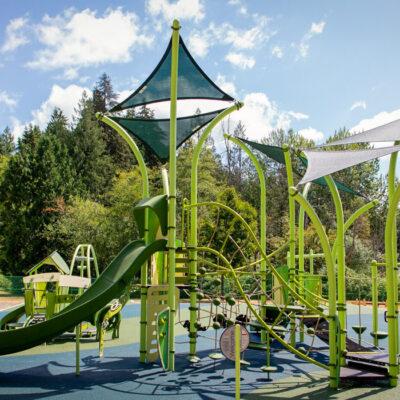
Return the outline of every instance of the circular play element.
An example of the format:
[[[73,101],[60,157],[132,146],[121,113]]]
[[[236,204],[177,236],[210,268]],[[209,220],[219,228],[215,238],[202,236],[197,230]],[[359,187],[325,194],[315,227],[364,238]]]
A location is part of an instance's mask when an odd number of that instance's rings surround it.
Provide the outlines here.
[[[232,361],[235,361],[235,327],[234,325],[225,329],[221,336],[220,341],[220,347],[223,354],[226,358]],[[250,342],[250,338],[249,333],[244,326],[240,325],[241,334],[240,341],[240,351],[241,353],[246,350]]]
[[[382,331],[378,331],[376,332],[370,332],[370,335],[373,337],[379,339],[377,340],[381,340],[384,339],[388,337],[388,332]]]

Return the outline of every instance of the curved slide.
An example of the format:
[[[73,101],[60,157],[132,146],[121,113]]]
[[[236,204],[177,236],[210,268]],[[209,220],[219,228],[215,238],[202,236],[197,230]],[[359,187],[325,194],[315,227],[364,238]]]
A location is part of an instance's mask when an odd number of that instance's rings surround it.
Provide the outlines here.
[[[89,287],[79,298],[67,307],[47,321],[19,329],[6,331],[0,331],[0,355],[4,355],[21,351],[41,344],[71,329],[83,321],[90,320],[95,313],[106,305],[112,300],[122,295],[124,291],[140,268],[154,252],[165,250],[166,244],[166,239],[159,239],[147,245],[141,240],[134,241],[125,246],[122,250],[103,272],[91,287]]]

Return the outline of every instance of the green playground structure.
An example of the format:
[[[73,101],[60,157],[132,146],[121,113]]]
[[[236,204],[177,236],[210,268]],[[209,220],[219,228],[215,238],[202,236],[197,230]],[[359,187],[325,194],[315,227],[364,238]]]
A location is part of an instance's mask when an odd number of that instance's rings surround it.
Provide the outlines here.
[[[199,66],[190,54],[179,33],[179,22],[174,20],[170,44],[156,68],[135,92],[104,114],[97,113],[98,120],[112,128],[129,146],[137,162],[142,181],[142,201],[133,207],[141,239],[129,242],[99,276],[94,250],[88,245],[78,247],[69,269],[56,252],[34,267],[25,279],[25,305],[9,313],[0,323],[0,356],[21,351],[48,341],[73,329],[76,333],[76,371],[79,375],[80,338],[86,322],[97,328],[101,356],[104,349],[104,337],[107,326],[113,325],[117,336],[121,309],[126,304],[135,274],[140,276],[140,361],[144,363],[160,362],[164,370],[175,371],[176,324],[182,324],[188,331],[188,363],[201,363],[197,350],[198,340],[204,330],[214,330],[213,349],[209,357],[214,360],[224,358],[218,343],[219,333],[235,324],[252,333],[247,346],[260,352],[265,362],[261,369],[270,375],[278,367],[271,364],[272,344],[276,343],[299,358],[328,372],[330,388],[336,388],[344,381],[386,380],[392,387],[397,385],[399,369],[398,356],[398,304],[396,215],[400,197],[400,185],[395,180],[398,146],[356,151],[330,151],[272,146],[225,135],[226,139],[246,153],[257,173],[260,192],[259,209],[259,228],[256,232],[237,211],[225,204],[198,198],[198,184],[201,154],[209,137],[218,123],[243,106],[217,86]],[[355,221],[378,204],[377,200],[368,201],[345,220],[340,192],[362,197],[357,192],[331,177],[332,173],[391,153],[388,181],[389,201],[385,232],[385,261],[372,263],[372,285],[371,290],[373,317],[372,345],[363,342],[360,321],[356,340],[351,339],[347,319],[345,234]],[[267,203],[268,189],[261,160],[264,156],[286,167],[289,214],[288,241],[271,253],[267,254]],[[199,133],[192,155],[191,166],[190,199],[182,199],[182,216],[177,220],[177,149],[197,132]],[[336,231],[332,242],[308,198],[315,185],[323,186],[331,195],[336,219]],[[216,111],[181,117],[177,116],[179,101],[201,99],[225,101],[228,107]],[[146,163],[137,143],[143,144],[160,161],[164,194],[152,196]],[[328,146],[350,143],[399,140],[391,127],[384,126],[332,143]],[[126,110],[163,101],[170,101],[170,116],[166,119],[144,119],[130,116]],[[379,330],[377,280],[379,266],[386,269],[387,333]],[[306,215],[315,229],[322,252],[306,248],[304,239]],[[198,220],[199,210],[205,208],[214,217],[207,241]],[[315,356],[317,338],[328,345],[328,362]],[[45,264],[52,264],[58,270],[47,277],[37,271]],[[184,298],[189,302],[188,318],[181,319],[179,310]],[[218,217],[221,213],[227,216],[229,223],[221,233]],[[314,260],[324,263],[325,277],[315,271]],[[388,335],[388,353],[379,348],[379,341]],[[55,283],[55,291],[46,290],[45,282]],[[237,365],[247,363],[235,353]],[[26,313],[28,322],[19,322],[22,313]],[[73,295],[65,290],[77,287],[77,293]],[[245,277],[251,278],[252,286],[244,284]],[[30,323],[35,316],[44,314],[43,318]],[[286,265],[278,264],[277,259],[286,259]],[[236,349],[245,350],[236,342]],[[228,279],[233,285],[226,289]],[[76,268],[79,276],[71,275]],[[240,367],[235,375],[239,379]]]

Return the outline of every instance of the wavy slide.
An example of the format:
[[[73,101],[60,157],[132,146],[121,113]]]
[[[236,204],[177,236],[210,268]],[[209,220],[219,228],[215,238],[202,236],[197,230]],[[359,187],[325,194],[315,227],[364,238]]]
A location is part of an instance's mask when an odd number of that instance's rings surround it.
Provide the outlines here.
[[[41,344],[71,329],[83,321],[87,321],[91,319],[94,314],[114,299],[120,297],[137,272],[139,272],[141,267],[153,253],[165,250],[166,244],[166,239],[159,239],[147,245],[141,240],[134,241],[125,246],[94,283],[75,301],[67,307],[47,321],[23,328],[14,330],[0,331],[0,355],[4,355],[21,351]]]

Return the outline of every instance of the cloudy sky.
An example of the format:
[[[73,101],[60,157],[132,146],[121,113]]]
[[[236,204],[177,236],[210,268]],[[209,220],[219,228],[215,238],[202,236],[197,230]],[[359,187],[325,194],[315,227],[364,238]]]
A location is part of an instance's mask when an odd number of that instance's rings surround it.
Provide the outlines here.
[[[99,75],[104,72],[111,76],[116,90],[122,97],[136,88],[151,72],[161,57],[169,41],[171,20],[176,16],[182,24],[181,35],[201,67],[224,89],[247,105],[233,118],[244,120],[249,138],[258,139],[277,127],[295,129],[305,136],[321,142],[341,126],[361,130],[400,118],[400,55],[398,50],[400,2],[387,0],[278,0],[138,0],[102,1],[74,0],[29,2],[21,1],[2,2],[0,17],[0,129],[10,125],[16,136],[21,134],[24,124],[34,122],[43,128],[55,106],[61,107],[69,118],[83,90],[92,88]],[[201,105],[205,111],[209,105]]]

